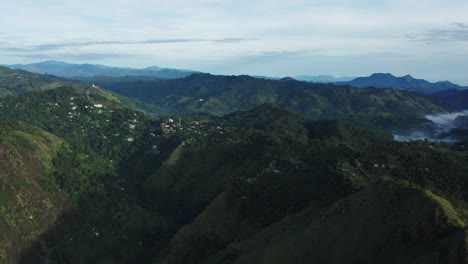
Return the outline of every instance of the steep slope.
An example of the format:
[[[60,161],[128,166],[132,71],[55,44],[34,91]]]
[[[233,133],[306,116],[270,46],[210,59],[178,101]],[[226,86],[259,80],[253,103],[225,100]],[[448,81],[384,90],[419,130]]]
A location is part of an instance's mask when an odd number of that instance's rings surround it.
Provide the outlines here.
[[[409,75],[398,77],[394,76],[391,74],[379,73],[375,73],[368,77],[361,77],[345,82],[339,82],[335,84],[342,85],[349,85],[355,87],[364,88],[368,87],[389,88],[399,89],[406,90],[422,94],[431,94],[439,92],[444,90],[451,89],[459,90],[463,89],[467,89],[467,87],[463,87],[452,83],[447,81],[432,83],[422,79],[416,79]]]
[[[9,263],[18,263],[22,258],[24,263],[38,263],[47,262],[50,255],[66,244],[63,240],[73,237],[79,241],[82,232],[90,230],[100,222],[95,219],[100,219],[105,215],[111,216],[123,208],[124,197],[132,190],[121,190],[121,181],[128,176],[120,173],[120,161],[132,152],[132,143],[140,138],[145,128],[145,118],[141,112],[127,109],[116,101],[108,100],[97,92],[64,87],[42,92],[27,92],[18,97],[7,96],[0,99],[1,111],[0,118],[2,126],[0,135],[1,163],[0,227],[2,232],[0,236],[0,258]],[[47,240],[42,236],[58,225],[61,229],[53,241]],[[33,253],[25,253],[25,249],[34,245],[38,246]]]
[[[311,206],[296,214],[292,215],[269,227],[251,239],[231,245],[203,263],[372,263],[464,263],[468,260],[466,240],[467,235],[462,221],[448,202],[426,191],[407,187],[391,181],[385,181],[369,186],[361,191],[335,203],[324,209],[317,206]]]
[[[2,124],[0,135],[0,164],[1,168],[0,177],[0,258],[7,263],[15,263],[23,249],[30,245],[39,235],[47,230],[53,224],[66,204],[60,196],[50,194],[42,184],[46,179],[47,174],[53,170],[52,162],[63,142],[55,136],[37,128],[20,123],[15,125]]]
[[[107,76],[119,77],[126,76],[147,76],[170,79],[175,78],[181,78],[189,75],[193,73],[193,71],[185,70],[162,68],[154,66],[142,69],[125,68],[104,66],[105,65],[85,64],[71,64],[59,61],[44,61],[44,62],[22,65],[23,64],[7,65],[5,66],[15,69],[21,69],[36,73],[42,74],[46,73],[62,77],[84,77]]]
[[[248,255],[239,262],[248,261],[254,262],[263,260],[267,263],[278,257],[277,263],[308,263],[313,260],[323,262],[323,258],[335,256],[337,264],[348,256],[354,256],[353,247],[346,245],[347,240],[359,250],[357,239],[367,240],[368,248],[362,248],[360,260],[378,260],[379,254],[373,255],[373,249],[382,247],[390,257],[389,262],[409,263],[428,254],[439,254],[433,246],[440,245],[443,256],[445,248],[457,248],[449,254],[451,259],[448,263],[458,263],[458,250],[464,254],[463,206],[455,208],[448,202],[420,189],[410,188],[391,182],[379,184],[384,175],[410,185],[422,187],[444,196],[457,205],[468,193],[455,191],[468,183],[462,171],[467,171],[466,163],[453,156],[447,159],[443,158],[447,153],[443,150],[423,143],[406,144],[392,143],[382,135],[377,135],[337,121],[325,121],[309,122],[275,107],[264,106],[251,111],[229,115],[222,123],[242,128],[228,137],[240,140],[248,151],[242,152],[224,149],[221,153],[203,149],[191,154],[177,153],[178,158],[171,163],[172,174],[165,169],[153,175],[148,188],[165,195],[154,199],[167,206],[168,201],[178,201],[177,212],[186,212],[187,208],[197,208],[185,221],[186,225],[178,230],[171,239],[168,247],[156,258],[155,263],[227,263],[243,256],[244,250],[249,254],[274,256],[270,258],[252,258]],[[405,250],[406,232],[416,225],[426,226],[425,219],[437,219],[430,227],[438,231],[418,231],[429,237],[419,237],[410,242],[414,249]],[[348,207],[352,212],[318,227],[324,211],[336,212],[344,204],[353,204]],[[305,209],[309,212],[308,219],[292,216],[296,220],[281,224],[284,218]],[[317,249],[318,245],[305,242],[312,238],[326,240],[328,247]],[[263,239],[270,225],[283,236]],[[300,235],[310,224],[312,229],[319,229],[322,233],[315,233],[304,238]],[[289,253],[291,244],[297,240],[297,252]],[[354,228],[362,230],[368,224],[369,232],[357,232]],[[296,225],[303,229],[296,232],[289,228]],[[389,218],[389,226],[377,219]],[[393,244],[386,249],[387,235]],[[208,163],[210,170],[197,167]],[[394,185],[395,191],[387,190],[389,184]],[[445,217],[453,223],[446,227]],[[276,246],[267,248],[268,240]],[[420,210],[423,203],[427,205],[427,210]],[[449,245],[444,242],[444,236],[450,240]],[[238,167],[232,167],[232,163],[242,164]],[[401,236],[390,236],[398,231]],[[392,255],[396,250],[400,250],[398,255]],[[258,157],[256,164],[251,157]],[[334,249],[334,242],[341,244]],[[233,129],[225,126],[225,132]],[[425,244],[428,238],[433,244]],[[274,252],[286,252],[280,256]],[[372,219],[376,225],[369,224]],[[199,164],[193,167],[188,164]],[[357,194],[352,193],[365,189]]]

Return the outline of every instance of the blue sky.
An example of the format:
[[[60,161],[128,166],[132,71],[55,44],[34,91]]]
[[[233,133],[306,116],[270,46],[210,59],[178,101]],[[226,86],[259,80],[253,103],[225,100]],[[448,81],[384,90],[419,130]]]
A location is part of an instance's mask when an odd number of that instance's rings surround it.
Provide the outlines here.
[[[143,67],[154,65],[165,67],[190,69],[220,74],[243,74],[281,76],[330,74],[336,76],[362,76],[377,72],[389,72],[399,76],[408,74],[434,81],[445,79],[468,86],[468,1],[450,0],[403,1],[337,0],[322,1],[318,0],[249,0],[181,0],[161,1],[139,0],[20,0],[1,0],[0,5],[0,64],[27,63],[48,60],[60,60],[77,63],[95,63],[116,66]]]

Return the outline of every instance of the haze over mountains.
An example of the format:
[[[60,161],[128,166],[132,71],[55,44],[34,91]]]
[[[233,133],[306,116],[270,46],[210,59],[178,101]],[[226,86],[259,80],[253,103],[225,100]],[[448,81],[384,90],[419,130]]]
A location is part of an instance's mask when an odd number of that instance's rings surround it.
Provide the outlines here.
[[[115,77],[142,76],[169,79],[183,78],[197,72],[196,71],[165,68],[154,66],[141,69],[137,69],[125,67],[112,67],[95,64],[72,64],[60,61],[45,61],[40,63],[7,65],[5,66],[15,69],[20,69],[41,74],[49,74],[61,77],[69,78],[80,77],[96,77],[100,76]],[[375,73],[367,77],[335,77],[328,75],[298,75],[293,78],[302,81],[324,83],[333,83],[339,85],[348,85],[359,88],[373,87],[380,88],[390,88],[406,90],[424,94],[432,94],[451,89],[456,90],[462,90],[468,88],[446,81],[441,81],[434,83],[421,79],[417,79],[409,75],[398,77],[388,73]],[[281,79],[274,77],[258,77],[264,79]]]
[[[20,69],[41,74],[49,74],[62,77],[84,77],[107,76],[113,77],[134,76],[146,76],[162,78],[179,78],[187,76],[193,73],[195,71],[186,70],[163,68],[153,66],[142,69],[112,67],[96,64],[72,64],[60,61],[46,61],[38,63],[26,64],[5,65],[13,69]]]

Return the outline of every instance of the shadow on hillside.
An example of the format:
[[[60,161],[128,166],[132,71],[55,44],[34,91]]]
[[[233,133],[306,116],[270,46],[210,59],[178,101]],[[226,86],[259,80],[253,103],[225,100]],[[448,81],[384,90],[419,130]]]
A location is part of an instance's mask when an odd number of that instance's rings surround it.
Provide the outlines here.
[[[60,253],[61,249],[73,241],[73,235],[67,236],[71,230],[78,232],[85,221],[85,216],[83,212],[75,209],[67,211],[61,214],[54,225],[47,232],[43,234],[27,248],[23,251],[18,262],[22,264],[41,263],[49,263],[50,258],[53,254]]]
[[[63,212],[52,226],[21,253],[18,263],[26,264],[33,263],[148,263],[160,249],[161,245],[168,239],[165,227],[166,221],[151,212],[134,205],[119,212],[115,211],[98,216],[84,210],[76,209]]]
[[[85,194],[80,194],[76,201],[81,208],[67,210],[63,212],[49,229],[22,251],[17,263],[27,264],[32,263],[148,263],[157,253],[178,227],[171,218],[156,213],[151,202],[145,197],[143,189],[146,178],[157,170],[167,155],[151,156],[136,151],[121,160],[117,166],[117,171],[115,175],[105,174],[91,176],[99,179],[96,184],[102,184],[105,188],[97,193],[90,192]],[[162,149],[168,152],[175,146],[169,144]]]

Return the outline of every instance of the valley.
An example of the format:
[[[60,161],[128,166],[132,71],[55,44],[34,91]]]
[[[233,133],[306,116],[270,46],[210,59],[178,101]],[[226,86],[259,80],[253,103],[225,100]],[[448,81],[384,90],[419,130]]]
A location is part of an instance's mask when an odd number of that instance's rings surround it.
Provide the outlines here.
[[[468,191],[468,152],[462,147],[463,140],[451,144],[427,141],[397,142],[388,131],[433,123],[437,124],[435,117],[446,117],[450,110],[426,97],[398,90],[368,89],[311,84],[290,80],[260,80],[245,76],[226,76],[196,75],[172,80],[153,79],[144,81],[124,78],[95,78],[77,83],[48,76],[39,89],[33,81],[43,75],[27,73],[33,86],[23,79],[11,79],[9,88],[21,81],[26,86],[0,98],[0,263],[308,263],[313,262],[344,263],[464,263],[467,259],[466,231]]]
[[[0,264],[426,264],[468,264],[468,1],[338,1],[174,0],[170,1],[100,0],[61,1],[53,0],[16,1],[0,0],[0,20],[4,26],[0,32]]]

